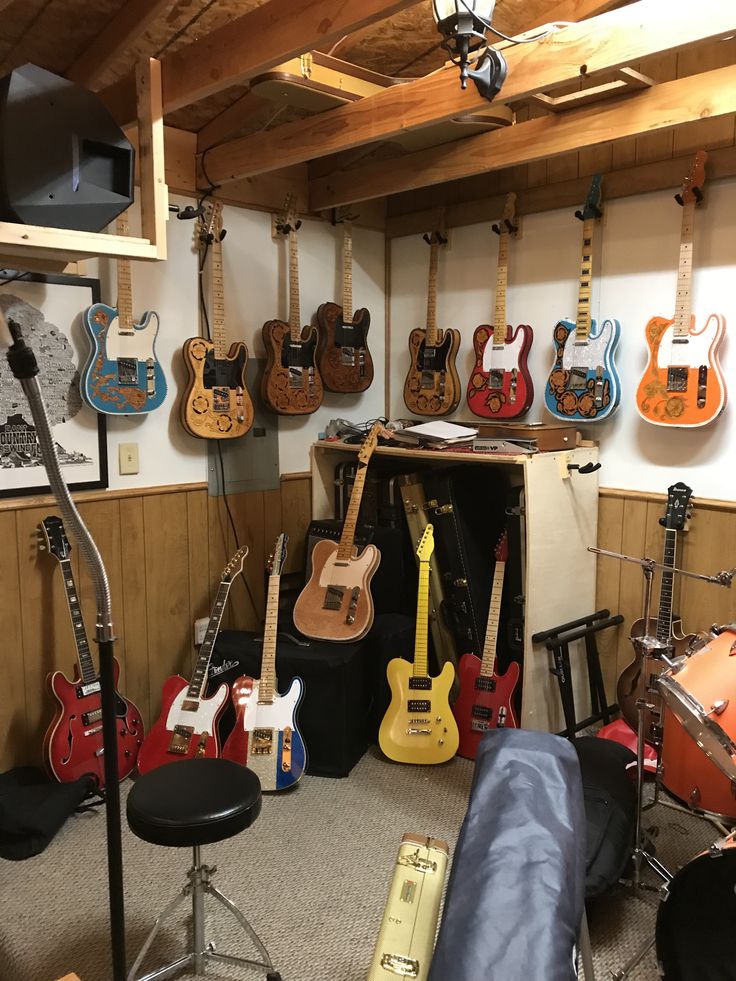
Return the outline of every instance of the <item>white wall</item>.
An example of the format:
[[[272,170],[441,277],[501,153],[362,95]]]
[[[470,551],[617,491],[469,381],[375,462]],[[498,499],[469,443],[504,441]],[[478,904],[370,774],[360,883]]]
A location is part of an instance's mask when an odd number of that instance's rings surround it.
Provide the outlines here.
[[[662,491],[674,480],[687,479],[697,496],[734,500],[736,496],[731,453],[736,449],[736,411],[731,404],[713,425],[692,431],[670,430],[641,421],[635,406],[635,392],[646,363],[645,325],[652,315],[673,316],[682,211],[668,191],[610,201],[605,207],[592,309],[594,318],[618,317],[623,331],[616,362],[622,379],[622,405],[608,421],[582,427],[585,436],[601,441],[601,486]],[[535,401],[528,415],[528,420],[550,419],[544,410],[542,392],[552,361],[552,329],[561,317],[575,319],[582,227],[569,209],[524,217],[522,239],[510,243],[507,311],[509,324],[528,323],[534,327],[535,338],[530,357],[530,368],[535,386]],[[439,257],[438,326],[459,328],[463,337],[457,364],[463,392],[473,363],[472,338],[476,325],[492,321],[498,238],[487,224],[452,229],[449,250]],[[728,325],[736,331],[736,180],[707,185],[705,202],[696,215],[693,310],[700,326],[712,311],[724,314]],[[409,363],[405,340],[413,327],[425,325],[429,249],[417,235],[392,241],[391,351],[391,415],[407,416],[401,391]],[[736,397],[736,344],[727,337],[720,351],[725,379]],[[454,419],[473,419],[463,399]]]
[[[178,403],[187,379],[180,348],[186,339],[200,332],[197,287],[197,255],[194,248],[195,222],[171,219],[168,223],[168,261],[161,263],[133,263],[134,309],[138,316],[146,309],[155,309],[162,319],[156,351],[166,373],[169,389],[165,405],[144,418],[108,417],[108,448],[111,488],[150,486],[206,480],[206,442],[189,435],[179,422]],[[265,320],[287,317],[287,243],[272,241],[270,214],[225,207],[222,220],[227,232],[223,247],[227,333],[228,341],[245,340],[251,356],[265,357],[260,331]],[[354,305],[368,307],[372,317],[370,345],[376,367],[375,381],[367,392],[359,396],[326,394],[322,408],[310,417],[279,418],[279,449],[281,473],[309,470],[309,446],[332,417],[344,417],[359,421],[384,412],[384,246],[381,232],[354,228]],[[304,221],[299,236],[302,322],[309,323],[320,303],[340,299],[342,230],[317,221]],[[139,443],[140,474],[121,477],[118,472],[118,443],[134,441]],[[115,287],[110,285],[113,264],[101,263],[102,298],[114,303]],[[90,263],[89,274],[96,275],[95,264]],[[173,198],[176,203],[185,204],[187,199]]]

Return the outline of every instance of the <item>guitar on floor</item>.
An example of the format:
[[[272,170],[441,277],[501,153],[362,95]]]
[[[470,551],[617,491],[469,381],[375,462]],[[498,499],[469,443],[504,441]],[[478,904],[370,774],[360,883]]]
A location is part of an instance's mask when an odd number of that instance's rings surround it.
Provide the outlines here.
[[[379,745],[384,754],[393,761],[420,764],[433,764],[445,762],[456,754],[459,742],[458,728],[449,703],[449,696],[455,674],[454,666],[447,661],[438,677],[429,676],[427,655],[430,559],[434,549],[433,524],[428,524],[418,545],[419,573],[415,647],[413,665],[402,658],[394,658],[388,664],[387,675],[391,692],[391,702],[379,728]]]
[[[353,293],[352,270],[353,261],[352,226],[347,220],[343,226],[343,270],[342,307],[335,303],[325,303],[318,308],[317,317],[319,331],[317,352],[318,364],[325,388],[331,392],[356,393],[364,391],[371,385],[374,375],[373,361],[367,345],[367,336],[370,325],[370,313],[365,307],[353,312]]]
[[[675,314],[672,320],[655,316],[648,323],[645,331],[649,352],[648,364],[637,391],[636,400],[638,410],[643,419],[655,425],[692,428],[707,425],[723,411],[726,403],[726,388],[718,358],[718,351],[725,334],[725,318],[718,314],[711,314],[703,327],[697,330],[692,312],[692,274],[695,209],[702,199],[707,153],[701,149],[695,156],[692,166],[676,199],[683,209]]]
[[[316,360],[318,332],[314,326],[301,326],[298,250],[298,231],[300,224],[289,198],[286,216],[277,226],[278,233],[288,237],[289,247],[289,323],[279,320],[267,321],[261,330],[267,355],[267,362],[261,385],[262,399],[273,412],[285,415],[298,415],[311,414],[320,407],[323,397],[323,383]]]
[[[77,652],[74,681],[69,681],[60,670],[50,674],[47,680],[49,689],[58,702],[56,713],[44,737],[43,756],[49,771],[59,782],[71,782],[87,774],[93,774],[102,788],[105,784],[101,692],[99,677],[93,663],[82,616],[70,558],[71,548],[66,536],[62,520],[56,516],[47,516],[39,527],[39,549],[48,551],[58,562],[61,568]],[[115,690],[118,772],[121,781],[134,769],[144,736],[144,727],[140,713],[136,706],[117,691],[120,668],[117,658],[113,660]]]
[[[276,657],[279,595],[281,570],[286,560],[287,535],[283,532],[276,541],[270,566],[260,679],[243,676],[235,680],[232,686],[232,698],[236,714],[235,725],[223,748],[222,757],[249,767],[259,778],[262,791],[275,791],[287,789],[298,782],[305,770],[307,758],[306,748],[297,726],[297,715],[304,689],[302,680],[295,677],[285,695],[278,694],[276,675]]]
[[[658,615],[646,624],[641,617],[632,624],[630,637],[634,650],[634,659],[624,670],[617,681],[617,699],[623,718],[636,733],[638,729],[637,699],[643,699],[655,708],[644,710],[645,737],[648,742],[656,744],[662,741],[662,703],[656,678],[667,668],[666,662],[655,656],[661,649],[671,657],[685,656],[694,637],[683,633],[681,621],[673,619],[673,588],[676,563],[678,533],[684,529],[689,515],[692,489],[680,481],[669,487],[666,511],[660,522],[664,527],[663,569],[661,579]]]
[[[598,422],[609,417],[619,404],[621,387],[614,361],[614,355],[620,336],[619,320],[606,319],[599,329],[591,316],[590,306],[593,272],[593,248],[596,220],[602,216],[601,203],[601,175],[595,175],[592,180],[589,192],[582,210],[574,213],[583,223],[581,264],[576,321],[560,320],[553,331],[555,358],[545,390],[546,409],[554,416],[565,421]]]
[[[370,588],[372,579],[380,562],[380,552],[374,544],[368,544],[358,556],[354,539],[369,461],[376,447],[383,424],[375,423],[358,452],[358,465],[339,543],[325,539],[317,542],[311,555],[312,569],[310,578],[297,600],[293,613],[294,624],[301,633],[313,639],[346,642],[358,640],[368,632],[374,620],[374,607]]]
[[[181,423],[192,436],[211,439],[232,439],[245,435],[251,428],[254,416],[253,405],[245,383],[245,373],[248,356],[246,345],[240,340],[227,347],[222,254],[222,243],[225,233],[222,227],[222,202],[213,201],[204,220],[200,225],[200,251],[202,263],[206,254],[211,253],[210,272],[211,286],[211,341],[201,336],[188,339],[183,346],[182,354],[188,373],[188,384],[180,404]]]
[[[519,664],[512,661],[503,675],[497,674],[495,669],[500,615],[506,564],[508,556],[508,537],[505,531],[495,549],[495,568],[482,659],[471,653],[464,654],[459,662],[460,693],[453,707],[453,712],[459,728],[459,744],[458,755],[471,759],[476,759],[479,742],[485,732],[494,728],[517,728],[518,724],[513,707],[513,698],[519,678]]]
[[[166,398],[167,386],[163,370],[156,356],[155,344],[159,328],[158,313],[147,311],[140,322],[134,321],[130,260],[117,260],[117,306],[113,307],[103,303],[96,303],[85,312],[82,322],[90,343],[90,354],[81,375],[80,392],[86,403],[93,409],[101,413],[113,415],[135,415],[147,413],[160,407]],[[117,218],[116,233],[126,237],[129,233],[127,211]]]
[[[161,712],[141,746],[138,761],[138,771],[143,773],[162,765],[172,763],[182,759],[220,756],[220,747],[217,732],[217,724],[228,697],[228,685],[223,683],[210,698],[204,698],[210,660],[223,615],[225,606],[233,580],[242,571],[249,547],[243,546],[235,554],[223,571],[205,635],[190,682],[178,675],[168,677],[163,687]]]
[[[426,329],[414,328],[409,337],[410,366],[404,385],[404,401],[410,412],[421,415],[440,416],[453,412],[458,406],[462,394],[456,367],[456,359],[460,341],[460,332],[453,328],[443,330],[437,329],[437,280],[439,248],[447,241],[439,232],[435,232],[424,238],[430,245],[430,257]]]
[[[533,382],[528,367],[528,357],[533,339],[533,329],[527,325],[520,325],[514,330],[511,325],[507,325],[506,300],[508,277],[508,239],[518,229],[514,226],[516,194],[512,192],[507,195],[502,221],[492,227],[499,236],[499,244],[494,324],[479,326],[474,333],[473,344],[476,358],[467,389],[467,403],[472,412],[480,417],[502,419],[514,419],[523,416],[531,407],[534,396]]]

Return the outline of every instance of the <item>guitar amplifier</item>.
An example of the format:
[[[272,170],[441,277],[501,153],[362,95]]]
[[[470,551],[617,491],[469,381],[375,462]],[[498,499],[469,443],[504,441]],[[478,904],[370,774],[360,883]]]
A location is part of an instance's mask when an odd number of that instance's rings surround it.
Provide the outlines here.
[[[432,956],[449,851],[447,843],[441,840],[408,832],[403,835],[369,975],[367,981],[395,981],[398,976],[426,981]]]

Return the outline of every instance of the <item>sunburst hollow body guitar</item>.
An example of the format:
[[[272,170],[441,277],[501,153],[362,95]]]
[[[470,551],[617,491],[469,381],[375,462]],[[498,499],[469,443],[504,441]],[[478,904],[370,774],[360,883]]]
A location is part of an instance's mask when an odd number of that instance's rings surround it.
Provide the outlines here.
[[[370,585],[382,557],[375,545],[369,544],[358,555],[354,539],[368,464],[377,443],[382,424],[378,423],[372,427],[358,454],[358,468],[339,544],[329,540],[318,541],[312,552],[312,569],[310,578],[296,602],[293,615],[295,626],[304,635],[315,639],[345,642],[357,641],[368,632],[374,620],[374,608]]]
[[[276,675],[276,655],[280,575],[286,556],[287,535],[282,532],[275,544],[269,578],[260,679],[242,676],[232,684],[232,698],[236,713],[236,723],[223,748],[222,757],[249,767],[259,778],[262,790],[275,791],[287,789],[298,782],[306,769],[307,754],[303,739],[297,727],[297,711],[303,695],[304,686],[301,678],[294,678],[287,692],[282,695],[278,693]]]
[[[599,327],[591,317],[590,303],[592,288],[594,235],[596,218],[601,216],[601,177],[597,174],[593,179],[583,210],[575,213],[583,222],[582,248],[577,317],[575,323],[564,319],[558,322],[553,333],[555,359],[545,387],[545,404],[548,411],[558,419],[597,422],[608,418],[619,404],[621,387],[614,361],[614,355],[620,336],[619,320],[607,319]]]
[[[430,560],[434,548],[433,525],[428,524],[416,550],[420,561],[415,648],[413,665],[402,658],[394,658],[388,663],[387,674],[392,700],[379,728],[379,746],[388,758],[398,762],[421,764],[435,764],[448,761],[456,754],[459,742],[458,728],[449,704],[449,697],[455,674],[453,665],[447,661],[438,677],[429,676],[427,656]]]
[[[222,256],[222,202],[214,202],[201,232],[201,241],[211,254],[211,341],[201,337],[190,338],[184,343],[183,356],[189,378],[180,408],[182,423],[191,435],[202,438],[226,439],[244,436],[252,426],[254,414],[252,402],[245,384],[245,372],[248,355],[244,342],[236,342],[227,347]]]
[[[508,277],[508,241],[514,227],[516,195],[512,192],[507,197],[502,221],[492,227],[499,234],[499,247],[495,301],[495,313],[493,325],[481,325],[476,329],[473,340],[475,364],[470,376],[467,391],[468,406],[474,414],[484,418],[513,419],[523,416],[531,407],[534,396],[533,382],[528,367],[528,357],[533,339],[533,329],[527,325],[520,325],[515,329],[507,325],[506,300]]]
[[[705,179],[706,152],[701,150],[696,155],[690,171],[677,198],[683,208],[675,317],[671,320],[661,317],[653,317],[646,326],[646,338],[649,350],[648,365],[638,387],[636,400],[639,413],[646,421],[663,426],[692,428],[707,425],[721,413],[726,403],[726,388],[718,358],[718,350],[725,334],[725,317],[713,313],[698,331],[692,312],[692,282],[694,211],[702,198],[702,189]]]
[[[373,361],[367,345],[367,336],[370,325],[370,313],[365,307],[353,312],[352,266],[352,226],[346,221],[343,230],[343,274],[342,307],[335,303],[325,303],[320,306],[317,313],[319,331],[317,353],[319,369],[325,388],[333,392],[355,393],[364,391],[371,385],[374,375]]]
[[[408,344],[411,364],[404,385],[404,401],[410,412],[421,415],[440,416],[450,413],[456,409],[461,397],[461,389],[456,367],[456,359],[460,341],[460,332],[451,328],[443,330],[437,328],[437,278],[439,249],[444,239],[436,232],[426,238],[430,245],[430,258],[426,330],[417,328],[411,331]]]
[[[176,675],[168,678],[163,687],[161,712],[141,747],[138,760],[139,773],[144,773],[159,766],[185,759],[200,758],[218,758],[220,754],[217,724],[228,697],[228,684],[222,684],[210,698],[204,697],[210,660],[233,579],[242,571],[248,547],[242,546],[224,569],[212,609],[204,640],[201,645],[195,668],[190,681]]]

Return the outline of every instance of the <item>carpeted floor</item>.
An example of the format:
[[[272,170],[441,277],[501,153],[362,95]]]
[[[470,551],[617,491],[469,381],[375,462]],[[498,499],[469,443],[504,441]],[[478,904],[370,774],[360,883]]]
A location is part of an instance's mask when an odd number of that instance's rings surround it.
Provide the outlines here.
[[[262,814],[253,827],[236,838],[204,848],[204,860],[219,867],[214,883],[246,913],[268,948],[285,981],[365,981],[401,834],[409,830],[448,839],[452,852],[466,808],[473,763],[460,759],[432,769],[389,764],[372,748],[346,780],[306,777],[292,794],[265,797]],[[110,981],[109,965],[104,814],[96,813],[71,818],[43,855],[21,863],[0,862],[0,981],[51,981],[74,969],[83,981]],[[147,845],[124,830],[127,939],[130,956],[134,956],[157,913],[180,888],[191,859],[189,852]],[[610,978],[609,971],[619,969],[641,942],[652,935],[657,900],[653,893],[635,897],[619,886],[589,909],[597,981]],[[710,824],[659,806],[645,813],[645,826],[658,825],[657,855],[673,870],[719,836]],[[224,911],[208,924],[209,936],[223,952],[253,955]],[[185,906],[180,916],[163,931],[150,955],[149,969],[179,953],[179,942],[188,922]],[[212,966],[207,975],[215,981],[262,978],[262,974]],[[658,976],[653,952],[631,976],[632,981],[654,981]]]

